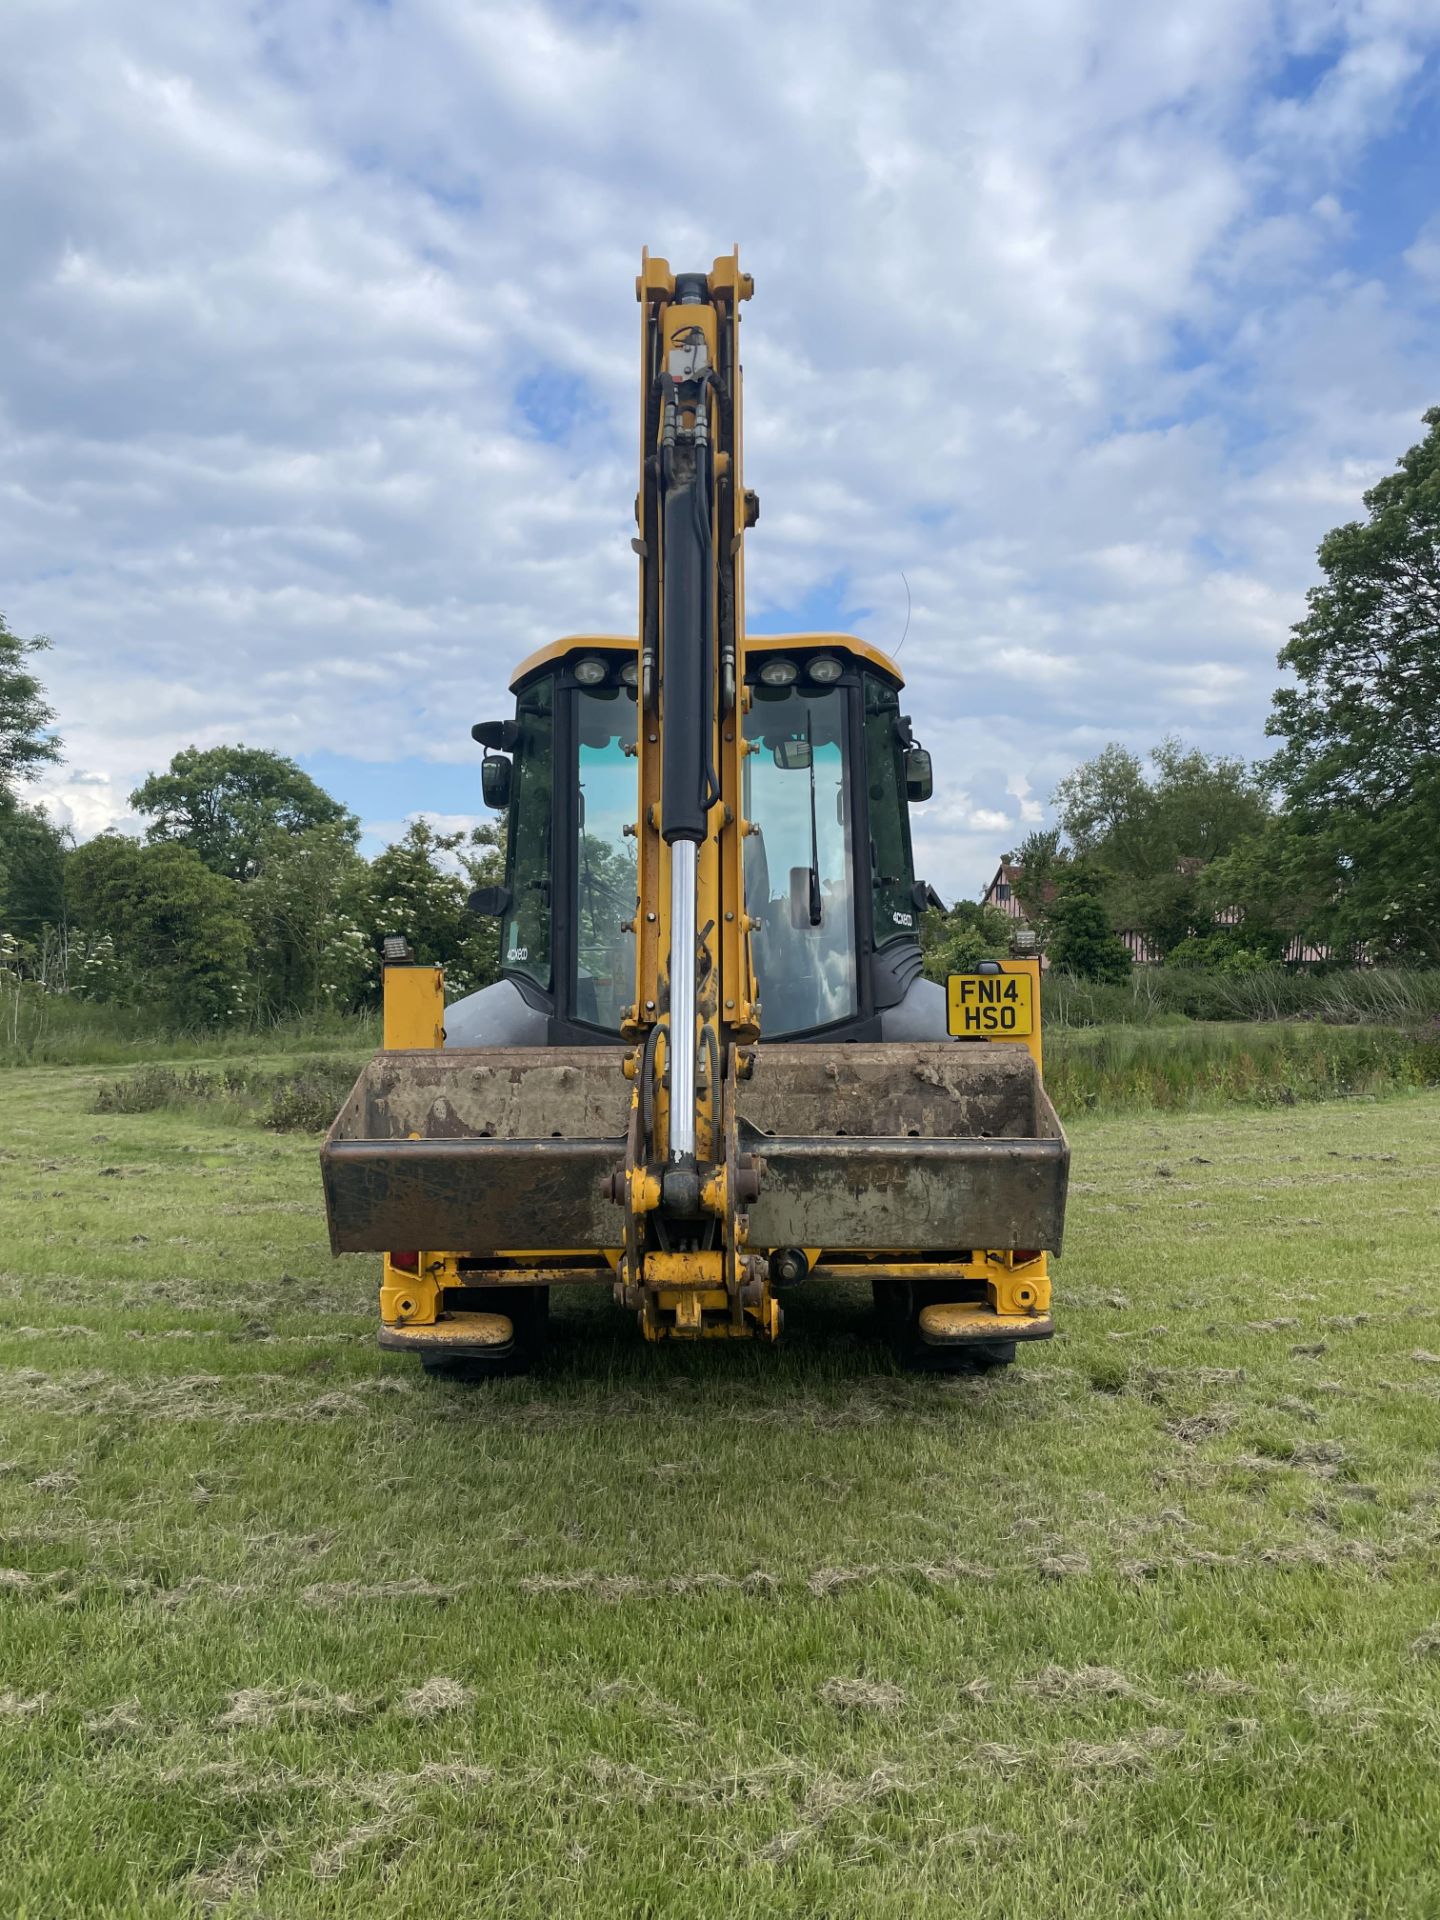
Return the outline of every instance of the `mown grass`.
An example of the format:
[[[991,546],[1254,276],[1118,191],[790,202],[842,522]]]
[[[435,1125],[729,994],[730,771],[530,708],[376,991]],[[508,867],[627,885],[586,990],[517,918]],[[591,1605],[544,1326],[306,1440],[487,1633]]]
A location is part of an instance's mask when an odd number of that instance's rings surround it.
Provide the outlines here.
[[[373,1264],[327,1255],[312,1137],[276,1135],[210,1107],[94,1115],[97,1075],[55,1070],[8,1074],[0,1271],[0,1911],[38,1916],[518,1916],[1029,1915],[1417,1916],[1433,1912],[1440,1685],[1440,1096],[1076,1121],[1070,1245],[1058,1273],[1060,1337],[994,1378],[950,1381],[896,1375],[882,1356],[858,1293],[795,1294],[782,1348],[646,1349],[606,1299],[558,1297],[553,1358],[539,1375],[479,1390],[437,1386],[373,1347]]]

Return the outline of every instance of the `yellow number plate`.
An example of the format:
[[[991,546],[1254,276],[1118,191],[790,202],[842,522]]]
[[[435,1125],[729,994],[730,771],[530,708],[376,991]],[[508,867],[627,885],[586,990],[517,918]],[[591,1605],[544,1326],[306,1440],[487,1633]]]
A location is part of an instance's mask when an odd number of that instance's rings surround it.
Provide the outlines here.
[[[1032,1035],[1034,1027],[1034,981],[1028,973],[958,974],[947,977],[948,1027],[952,1035],[973,1038],[1024,1038]]]

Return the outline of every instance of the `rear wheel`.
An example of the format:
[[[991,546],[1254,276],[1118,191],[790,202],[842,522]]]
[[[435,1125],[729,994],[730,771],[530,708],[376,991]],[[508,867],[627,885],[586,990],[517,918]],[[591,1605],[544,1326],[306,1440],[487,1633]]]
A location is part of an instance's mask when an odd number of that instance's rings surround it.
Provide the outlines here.
[[[428,1377],[451,1382],[476,1382],[526,1373],[543,1358],[548,1338],[548,1287],[464,1288],[464,1310],[505,1315],[515,1328],[512,1343],[491,1353],[460,1355],[421,1353],[422,1366]]]

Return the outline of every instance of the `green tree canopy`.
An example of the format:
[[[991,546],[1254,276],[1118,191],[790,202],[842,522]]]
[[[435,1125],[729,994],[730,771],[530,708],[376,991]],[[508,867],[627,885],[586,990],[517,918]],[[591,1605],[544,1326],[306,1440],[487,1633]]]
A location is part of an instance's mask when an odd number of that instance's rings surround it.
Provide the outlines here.
[[[46,700],[42,685],[26,664],[30,657],[50,646],[43,636],[26,639],[14,633],[0,613],[0,810],[14,804],[16,787],[35,776],[43,766],[61,760],[61,742],[51,729],[56,715]]]
[[[376,857],[369,867],[365,917],[377,958],[386,935],[401,934],[409,940],[417,960],[445,966],[447,996],[452,998],[498,979],[498,925],[494,919],[481,919],[469,913],[466,903],[472,887],[501,879],[503,870],[496,827],[486,824],[469,832],[439,832],[422,818],[410,822],[403,837]]]
[[[59,927],[65,919],[64,867],[68,837],[52,823],[41,808],[0,806],[0,926],[27,949],[33,947],[46,926]]]
[[[1119,744],[1111,744],[1060,782],[1053,797],[1063,827],[1079,857],[1095,861],[1109,876],[1103,894],[1113,923],[1141,929],[1164,950],[1208,926],[1209,908],[1199,898],[1198,876],[1213,862],[1263,831],[1271,813],[1264,780],[1237,757],[1207,755],[1170,737],[1151,750],[1149,773],[1139,756]]]
[[[252,977],[256,1010],[268,1014],[333,1007],[348,1011],[363,994],[372,971],[372,945],[363,922],[370,876],[343,823],[330,823],[295,833],[272,827],[261,844],[255,870],[239,894],[253,943]]]
[[[112,832],[76,847],[67,860],[67,888],[74,919],[95,943],[108,939],[115,958],[103,996],[159,1009],[172,1024],[182,1027],[231,1018],[243,1009],[248,940],[237,884],[209,870],[193,848],[166,841],[148,846]]]
[[[256,874],[267,837],[276,830],[301,834],[318,827],[336,826],[352,846],[358,835],[358,820],[289,758],[273,752],[236,745],[199,750],[194,745],[175,754],[166,773],[152,774],[130,795],[130,806],[150,819],[146,837],[152,842],[173,842],[192,848],[211,871],[235,880],[245,880]]]
[[[1370,810],[1407,801],[1440,763],[1440,407],[1423,416],[1429,431],[1400,461],[1397,470],[1363,495],[1369,518],[1337,527],[1322,540],[1318,557],[1325,581],[1307,594],[1308,616],[1296,625],[1279,661],[1295,673],[1298,685],[1278,689],[1267,731],[1284,742],[1270,766],[1292,808],[1318,817],[1337,807]]]
[[[1016,926],[1003,912],[974,901],[961,900],[944,913],[932,911],[923,916],[920,932],[926,977],[941,982],[951,973],[971,971],[981,959],[1000,959],[1009,955]]]
[[[1132,962],[1127,947],[1113,931],[1105,901],[1109,877],[1089,860],[1071,862],[1060,878],[1049,912],[1050,936],[1048,954],[1053,967],[1078,978],[1100,981],[1123,981],[1129,977]]]
[[[1063,848],[1060,828],[1034,829],[1024,838],[1009,860],[1022,872],[1021,904],[1030,922],[1038,924],[1062,870],[1070,856]]]
[[[1290,851],[1321,903],[1316,922],[1334,942],[1362,941],[1392,957],[1440,962],[1440,407],[1424,415],[1428,434],[1402,457],[1396,470],[1363,495],[1368,518],[1334,528],[1318,549],[1323,581],[1307,595],[1308,611],[1279,657],[1297,683],[1277,690],[1267,731],[1282,743],[1269,765],[1296,840]]]

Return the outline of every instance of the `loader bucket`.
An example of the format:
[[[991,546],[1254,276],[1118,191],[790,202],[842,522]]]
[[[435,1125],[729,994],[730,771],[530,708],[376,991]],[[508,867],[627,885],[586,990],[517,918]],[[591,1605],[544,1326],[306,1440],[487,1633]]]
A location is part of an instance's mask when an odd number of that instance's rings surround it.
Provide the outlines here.
[[[621,1073],[621,1048],[584,1048],[381,1051],[366,1065],[325,1140],[321,1158],[332,1252],[386,1251],[399,1247],[460,1250],[479,1255],[506,1249],[583,1249],[618,1246],[624,1241],[621,1210],[601,1194],[601,1181],[624,1163],[630,1084]]]
[[[1069,1146],[1028,1050],[1020,1046],[937,1042],[916,1044],[774,1045],[760,1047],[753,1077],[740,1091],[743,1146],[759,1152],[764,1164],[759,1196],[749,1209],[751,1245],[813,1247],[856,1252],[901,1249],[916,1253],[992,1248],[1060,1251],[1068,1176]]]
[[[915,1044],[761,1044],[752,1077],[737,1088],[742,1148],[761,1160],[760,1196],[749,1207],[751,1248],[818,1247],[834,1253],[905,1249],[920,1254],[984,1248],[1060,1249],[1068,1174],[1069,1146],[1029,1053],[1019,1045],[936,1042]],[[322,1164],[331,1242],[334,1252],[440,1247],[481,1257],[507,1249],[617,1249],[624,1240],[622,1211],[601,1191],[607,1177],[623,1166],[631,1084],[622,1077],[619,1047],[381,1052],[366,1065],[323,1145]]]

